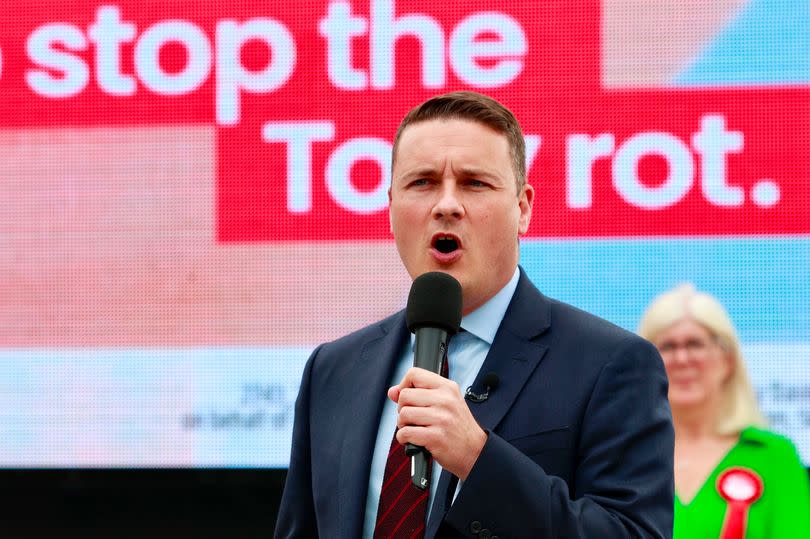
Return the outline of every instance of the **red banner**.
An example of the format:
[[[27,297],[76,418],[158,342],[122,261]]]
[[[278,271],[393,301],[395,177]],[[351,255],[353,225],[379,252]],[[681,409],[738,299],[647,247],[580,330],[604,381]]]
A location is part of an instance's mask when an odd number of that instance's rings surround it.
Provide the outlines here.
[[[2,128],[210,125],[216,128],[216,237],[223,242],[372,239],[389,237],[386,196],[391,139],[400,119],[410,107],[432,95],[462,88],[491,94],[511,108],[522,123],[529,147],[529,179],[539,194],[529,237],[594,237],[739,234],[804,234],[810,232],[810,89],[806,86],[683,88],[605,84],[605,40],[599,2],[520,2],[493,7],[490,1],[473,1],[455,4],[385,0],[274,3],[247,1],[236,4],[181,1],[168,3],[133,1],[104,4],[80,0],[68,4],[20,2],[0,15],[3,35],[0,45],[0,124]]]

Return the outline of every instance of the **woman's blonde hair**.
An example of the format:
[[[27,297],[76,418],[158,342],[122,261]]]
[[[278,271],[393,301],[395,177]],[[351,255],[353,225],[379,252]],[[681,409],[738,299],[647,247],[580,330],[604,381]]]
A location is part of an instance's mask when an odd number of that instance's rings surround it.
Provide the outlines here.
[[[767,423],[758,406],[756,397],[747,374],[736,331],[726,311],[716,298],[706,293],[697,291],[693,285],[687,283],[679,286],[656,297],[648,307],[642,317],[637,331],[639,335],[653,342],[659,333],[684,318],[690,318],[705,327],[716,339],[723,351],[732,358],[732,374],[723,386],[719,419],[715,429],[718,434],[737,434],[743,429],[752,425],[765,426]]]

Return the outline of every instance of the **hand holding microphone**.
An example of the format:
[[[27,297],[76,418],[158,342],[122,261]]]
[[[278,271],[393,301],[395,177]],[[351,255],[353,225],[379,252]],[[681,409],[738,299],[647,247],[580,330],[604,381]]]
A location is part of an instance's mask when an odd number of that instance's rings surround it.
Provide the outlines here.
[[[427,488],[431,454],[444,469],[463,480],[467,477],[486,442],[487,435],[474,418],[456,383],[438,375],[444,362],[450,337],[458,331],[461,318],[461,286],[449,275],[442,273],[429,273],[417,278],[412,286],[406,311],[406,319],[409,327],[416,335],[414,354],[414,366],[398,384],[389,389],[388,396],[399,405],[397,440],[406,444],[406,451],[411,457],[411,476],[413,484],[421,489]]]

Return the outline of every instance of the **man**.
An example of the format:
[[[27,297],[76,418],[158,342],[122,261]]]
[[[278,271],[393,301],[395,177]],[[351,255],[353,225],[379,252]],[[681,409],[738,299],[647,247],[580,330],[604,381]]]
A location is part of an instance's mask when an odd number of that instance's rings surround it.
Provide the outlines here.
[[[305,368],[297,404],[291,461],[276,530],[276,537],[424,537],[629,538],[671,538],[673,502],[672,460],[673,439],[666,378],[658,352],[648,342],[591,315],[541,295],[518,266],[519,238],[529,227],[535,190],[526,181],[524,140],[513,114],[490,97],[459,91],[430,99],[407,114],[395,136],[390,193],[390,224],[402,262],[412,278],[431,270],[449,273],[463,285],[462,332],[451,339],[448,357],[450,378],[412,367],[413,349],[402,312],[315,350]],[[409,485],[391,495],[388,469],[406,441],[427,448],[434,458],[429,498],[400,509],[396,503],[417,488]],[[482,381],[492,371],[500,381],[485,401],[465,400],[460,388],[472,387],[483,392]],[[428,507],[413,526],[409,523],[420,503]]]

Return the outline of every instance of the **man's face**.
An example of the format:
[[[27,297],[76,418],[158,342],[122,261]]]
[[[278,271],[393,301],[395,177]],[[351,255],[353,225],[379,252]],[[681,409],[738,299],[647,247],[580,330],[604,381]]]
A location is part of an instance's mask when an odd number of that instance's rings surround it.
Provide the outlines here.
[[[518,195],[508,142],[505,136],[482,124],[466,120],[449,119],[420,122],[407,127],[401,136],[393,169],[391,187],[389,192],[391,229],[396,241],[398,252],[412,279],[428,271],[441,271],[452,275],[461,283],[463,291],[463,313],[468,313],[483,304],[502,288],[512,276],[518,261],[518,237],[529,228],[534,190],[527,184]]]

